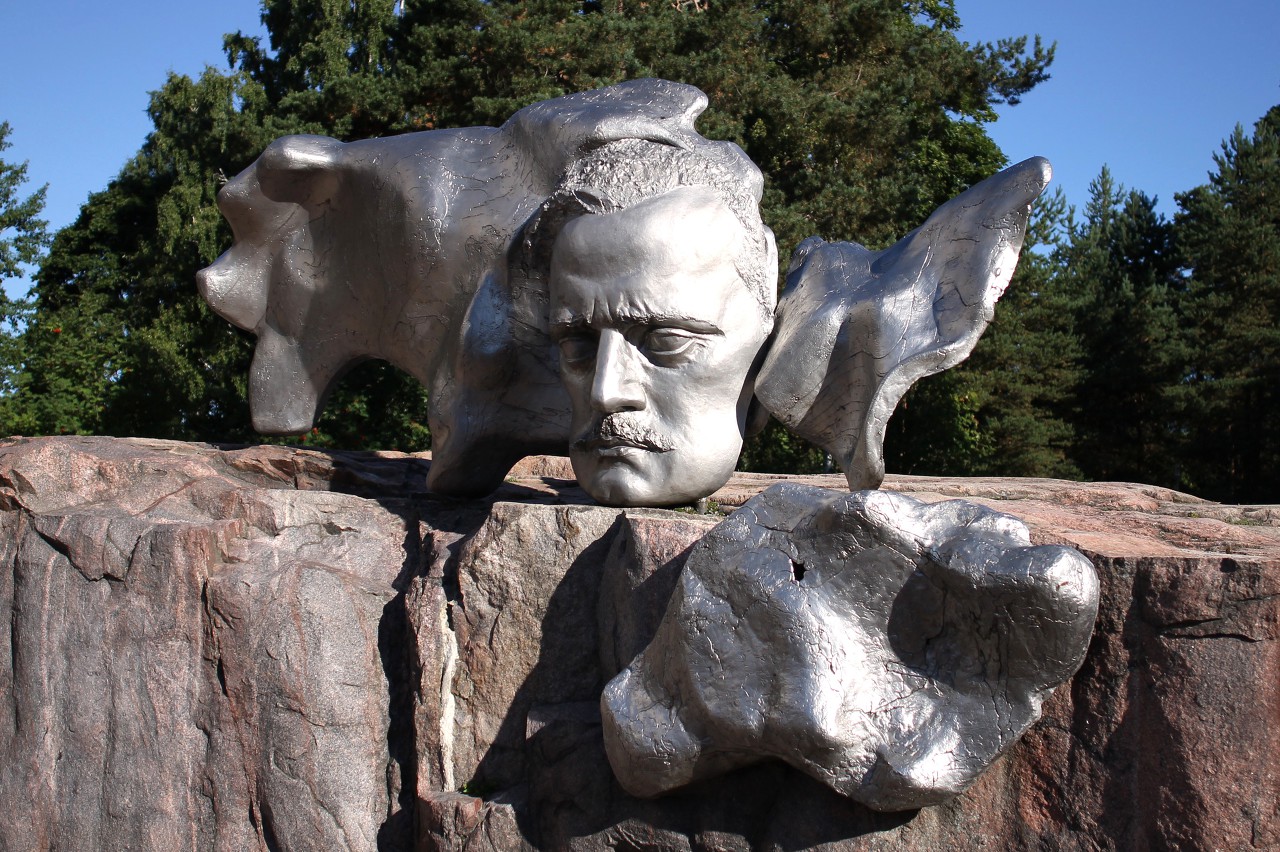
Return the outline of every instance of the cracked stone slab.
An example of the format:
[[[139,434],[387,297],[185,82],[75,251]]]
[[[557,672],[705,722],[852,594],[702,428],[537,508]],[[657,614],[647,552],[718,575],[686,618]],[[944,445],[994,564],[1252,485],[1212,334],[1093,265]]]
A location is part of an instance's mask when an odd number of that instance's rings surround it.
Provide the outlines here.
[[[425,496],[426,454],[330,452],[277,446],[224,447],[144,439],[61,437],[0,440],[0,673],[0,800],[21,805],[0,811],[0,849],[343,849],[320,831],[336,825],[274,804],[268,836],[264,802],[285,800],[264,744],[291,748],[316,733],[315,749],[291,765],[343,774],[322,783],[383,791],[371,799],[323,806],[356,827],[348,848],[399,850],[481,849],[822,850],[829,852],[969,850],[1268,849],[1280,846],[1280,625],[1280,531],[1275,507],[1234,507],[1140,484],[889,476],[889,487],[932,503],[958,497],[1025,521],[1033,543],[1072,544],[1091,558],[1101,581],[1101,608],[1082,669],[1047,699],[1038,722],[963,794],[940,806],[893,813],[873,812],[780,761],[768,761],[653,799],[636,799],[619,788],[605,757],[601,722],[575,704],[653,638],[673,566],[707,522],[702,516],[655,510],[619,515],[619,530],[570,571],[541,546],[567,508],[589,504],[563,459],[532,458],[500,489],[507,571],[496,560],[484,567],[485,582],[517,587],[523,606],[504,608],[493,648],[476,638],[475,655],[497,650],[510,668],[462,701],[452,690],[470,663],[457,654],[457,555],[488,517],[492,503]],[[573,655],[566,681],[542,680],[494,753],[506,759],[524,736],[524,785],[474,796],[455,792],[470,777],[445,775],[461,713],[505,719],[519,665],[538,663],[545,631]],[[323,707],[271,717],[272,702],[286,693],[313,702],[353,671],[364,675],[356,697],[372,722],[346,745],[311,729]],[[740,473],[714,500],[733,509],[780,480],[844,488],[844,477],[785,477]],[[277,681],[286,660],[308,653],[302,680]],[[597,610],[561,583],[592,584],[599,573]],[[293,594],[305,575],[328,584],[324,595]],[[492,744],[458,735],[468,755],[483,760]],[[354,628],[377,613],[378,632]]]
[[[409,533],[417,527],[407,509],[327,490],[337,479],[335,459],[282,448],[219,449],[175,442],[89,438],[14,440],[0,448],[0,610],[4,623],[0,684],[0,798],[27,804],[0,812],[0,849],[372,850],[392,846],[410,831],[400,799],[403,718],[384,653],[398,575],[415,571]]]
[[[455,594],[448,604],[450,653],[456,655],[448,685],[450,731],[445,733],[452,760],[446,776],[459,786],[466,784],[485,789],[504,789],[522,782],[526,715],[531,704],[568,700],[596,700],[602,685],[595,645],[595,611],[600,585],[599,566],[614,536],[621,510],[591,506],[535,506],[495,502],[477,530],[452,545],[453,555],[448,571]],[[435,618],[433,609],[409,612],[411,624]]]

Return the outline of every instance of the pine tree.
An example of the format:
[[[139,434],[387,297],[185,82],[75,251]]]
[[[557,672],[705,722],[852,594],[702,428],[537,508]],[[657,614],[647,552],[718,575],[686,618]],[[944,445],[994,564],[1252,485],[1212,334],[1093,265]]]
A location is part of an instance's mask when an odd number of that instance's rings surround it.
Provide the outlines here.
[[[1075,297],[1063,275],[1070,213],[1064,196],[1059,190],[1037,204],[1015,278],[997,306],[995,318],[961,376],[968,379],[977,398],[977,417],[986,438],[982,466],[973,473],[1012,476],[1045,476],[1077,479],[1081,473],[1074,457],[1076,430],[1073,417],[1079,406],[1081,344],[1075,308]]]
[[[764,215],[786,249],[815,234],[882,247],[897,240],[946,200],[1002,167],[1005,159],[981,126],[996,119],[995,106],[1017,100],[1046,77],[1053,50],[1019,37],[991,45],[969,45],[958,39],[959,19],[950,0],[904,3],[875,0],[736,2],[697,4],[617,2],[454,2],[410,4],[391,49],[398,56],[430,56],[434,59],[397,69],[410,107],[409,125],[423,128],[497,123],[532,101],[639,77],[662,77],[694,84],[707,93],[711,105],[698,124],[705,136],[737,142],[767,175]]]
[[[48,243],[47,223],[39,217],[43,210],[46,187],[41,187],[24,198],[20,197],[22,189],[27,180],[27,163],[13,164],[0,159],[0,429],[7,433],[20,431],[9,413],[10,398],[22,384],[23,356],[20,346],[19,334],[29,319],[33,307],[26,297],[12,298],[3,287],[5,282],[22,276],[25,268],[37,262]],[[0,155],[10,147],[11,126],[6,122],[0,122]]]
[[[259,440],[250,427],[245,385],[253,340],[211,313],[194,289],[194,275],[230,244],[230,232],[216,207],[216,194],[228,177],[246,167],[277,135],[341,131],[324,110],[338,108],[346,121],[361,111],[318,90],[295,91],[287,84],[300,66],[291,50],[310,51],[308,38],[327,43],[333,41],[281,24],[301,42],[283,43],[271,61],[243,59],[253,44],[238,34],[227,38],[229,54],[243,64],[227,75],[208,68],[198,81],[174,74],[152,97],[149,110],[155,127],[141,150],[104,191],[92,195],[76,223],[59,233],[36,281],[40,308],[25,338],[32,379],[21,406],[34,432],[80,432],[228,441]],[[421,449],[427,445],[425,390],[386,364],[360,367],[333,399],[321,424],[303,442]],[[358,122],[345,130],[354,138],[366,129]],[[346,31],[349,21],[340,18],[331,27]],[[313,84],[322,85],[326,79],[318,72]],[[324,57],[311,55],[323,68]]]
[[[1181,309],[1183,286],[1171,223],[1155,211],[1155,200],[1138,191],[1127,191],[1116,185],[1106,167],[1090,187],[1091,196],[1082,222],[1073,224],[1064,275],[1076,298],[1076,323],[1082,346],[1082,378],[1078,392],[1076,460],[1087,479],[1124,480],[1178,487],[1183,483],[1177,453],[1181,432],[1176,390],[1186,370],[1187,343]]]
[[[1073,459],[1077,387],[1081,379],[1081,344],[1076,330],[1075,301],[1063,274],[1070,214],[1060,189],[1036,202],[1018,268],[996,309],[994,318],[968,360],[956,368],[926,380],[910,392],[891,422],[886,449],[896,471],[918,474],[1079,477],[1081,472]]]
[[[46,187],[42,187],[24,198],[19,198],[21,189],[27,180],[27,163],[13,164],[0,159],[0,283],[21,276],[24,266],[34,264],[47,244],[46,222],[39,218],[44,206]],[[8,122],[0,122],[0,155],[12,146],[8,139],[12,129]]]
[[[1074,294],[1062,274],[1071,212],[1060,190],[1037,203],[1015,278],[998,305],[995,318],[966,367],[979,399],[978,418],[988,436],[988,453],[980,473],[993,475],[1079,478],[1081,472],[1075,459],[1075,414],[1079,409],[1078,389],[1081,379],[1081,341]]]
[[[1192,365],[1182,389],[1190,412],[1187,479],[1191,488],[1207,497],[1242,502],[1274,502],[1280,499],[1280,342],[1280,109],[1277,105],[1258,122],[1251,136],[1238,127],[1215,157],[1216,170],[1207,184],[1177,197],[1181,209],[1175,220],[1179,242],[1190,274],[1187,314],[1194,325]]]

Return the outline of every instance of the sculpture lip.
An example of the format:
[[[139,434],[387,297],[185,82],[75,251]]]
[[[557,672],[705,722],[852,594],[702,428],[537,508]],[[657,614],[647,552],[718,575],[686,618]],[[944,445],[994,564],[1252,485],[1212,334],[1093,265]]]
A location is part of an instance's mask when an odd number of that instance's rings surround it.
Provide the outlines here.
[[[637,449],[653,452],[664,453],[670,451],[670,448],[645,439],[616,436],[603,436],[580,439],[571,443],[571,450],[583,450],[605,454],[611,451]]]

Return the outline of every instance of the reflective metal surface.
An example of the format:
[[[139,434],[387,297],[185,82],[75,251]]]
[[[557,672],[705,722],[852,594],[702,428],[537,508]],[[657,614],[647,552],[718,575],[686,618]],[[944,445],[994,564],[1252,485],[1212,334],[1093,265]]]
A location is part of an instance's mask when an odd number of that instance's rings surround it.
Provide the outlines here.
[[[796,484],[778,484],[747,503],[694,546],[655,638],[643,653],[606,687],[602,700],[606,750],[619,781],[632,795],[652,796],[770,757],[785,761],[857,801],[885,811],[934,805],[962,791],[1036,720],[1047,692],[1070,677],[1083,661],[1098,608],[1098,581],[1091,563],[1072,548],[1030,545],[1026,528],[1015,519],[961,500],[927,505],[900,494],[872,490],[847,494]]]
[[[745,230],[715,191],[695,186],[679,188],[611,214],[582,216],[570,222],[556,240],[550,281],[552,334],[559,344],[561,375],[573,405],[571,459],[580,484],[596,499],[611,505],[640,506],[690,502],[719,489],[733,472],[741,449],[752,392],[751,376],[759,351],[770,330],[772,299],[758,300],[743,282],[735,263]]]
[[[917,380],[956,365],[972,353],[1014,271],[1033,200],[1040,195],[1052,175],[1048,160],[1034,157],[998,173],[943,205],[918,229],[884,252],[872,252],[855,243],[806,240],[795,252],[777,313],[775,336],[755,389],[761,403],[792,431],[828,450],[844,471],[853,490],[879,487],[885,473],[882,451],[885,428],[900,399]]]
[[[249,385],[255,428],[284,435],[309,430],[339,375],[363,359],[385,358],[429,387],[433,491],[467,495],[488,494],[524,454],[569,452],[582,487],[604,504],[648,506],[692,502],[715,491],[733,471],[744,438],[764,410],[835,455],[854,490],[880,485],[884,428],[900,397],[917,379],[956,364],[972,351],[1014,269],[1030,206],[1049,180],[1049,163],[1035,158],[1002,172],[942,206],[922,227],[885,252],[812,238],[796,249],[782,301],[776,299],[777,249],[758,212],[764,178],[738,147],[701,138],[692,127],[707,98],[691,86],[645,79],[531,105],[498,128],[443,130],[349,143],[311,135],[279,139],[219,194],[236,243],[197,280],[213,310],[258,337]],[[1035,720],[1044,694],[1073,673],[1083,658],[1097,604],[1097,580],[1087,559],[1065,548],[1033,547],[1016,520],[958,501],[928,506],[900,495],[861,491],[848,495],[784,484],[751,501],[696,545],[654,641],[604,692],[606,747],[625,789],[648,797],[762,758],[779,757],[871,807],[897,810],[938,802],[963,789]]]
[[[562,180],[570,164],[612,140],[643,139],[658,145],[702,151],[744,164],[744,184],[759,193],[760,174],[734,145],[707,141],[693,132],[693,120],[706,107],[706,96],[691,86],[646,79],[530,105],[500,127],[441,130],[347,143],[311,135],[280,138],[220,192],[219,206],[232,226],[236,242],[218,261],[198,274],[198,286],[216,313],[258,336],[249,389],[255,429],[268,434],[296,434],[310,429],[335,381],[351,366],[369,358],[386,359],[428,386],[434,460],[428,485],[435,491],[484,495],[499,485],[512,464],[527,454],[567,451],[570,403],[559,382],[555,351],[547,335],[546,270],[519,260],[521,229]]]
[[[882,445],[885,423],[914,380],[962,361],[981,334],[1016,262],[1030,203],[1048,181],[1048,162],[1029,159],[945,204],[918,230],[885,253],[812,238],[798,248],[774,325],[776,246],[758,211],[764,178],[736,145],[704,139],[692,128],[707,99],[693,87],[657,80],[640,80],[530,105],[499,128],[440,130],[348,143],[317,136],[283,137],[223,189],[218,201],[236,236],[232,248],[197,278],[213,310],[259,337],[249,382],[255,428],[273,435],[308,431],[338,377],[359,361],[380,357],[409,372],[429,388],[433,459],[428,487],[447,494],[482,495],[495,488],[518,458],[535,453],[571,454],[582,485],[601,503],[668,506],[713,493],[733,469],[744,433],[763,423],[764,409],[838,458],[853,488],[876,487],[883,477]],[[680,336],[690,343],[681,357],[670,351]],[[558,311],[553,342],[548,312]]]

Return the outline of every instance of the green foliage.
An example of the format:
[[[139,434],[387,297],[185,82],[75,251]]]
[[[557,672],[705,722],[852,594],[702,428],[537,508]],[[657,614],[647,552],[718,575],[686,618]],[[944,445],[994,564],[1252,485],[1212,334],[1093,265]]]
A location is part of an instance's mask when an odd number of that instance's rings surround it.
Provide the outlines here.
[[[1192,333],[1192,357],[1181,390],[1188,415],[1186,480],[1199,493],[1225,500],[1252,502],[1280,500],[1280,347],[1280,109],[1277,105],[1258,122],[1251,136],[1238,126],[1215,158],[1216,169],[1208,184],[1177,196],[1181,210],[1175,221],[1184,262],[1189,272],[1187,316]]]
[[[15,434],[25,431],[11,422],[7,414],[12,397],[24,383],[23,363],[24,359],[23,331],[29,322],[34,310],[31,300],[24,298],[15,299],[0,291],[0,433]]]
[[[738,465],[739,470],[767,473],[812,473],[833,472],[828,464],[825,452],[786,430],[780,423],[772,419],[762,432],[746,441]]]
[[[1058,193],[1042,201],[1032,221],[1020,265],[992,323],[968,362],[955,370],[921,383],[908,397],[891,425],[888,455],[902,471],[960,475],[1009,475],[1139,481],[1175,487],[1185,485],[1178,451],[1186,439],[1179,385],[1186,370],[1188,342],[1181,313],[1184,296],[1172,224],[1155,212],[1153,200],[1139,192],[1124,192],[1104,169],[1091,186],[1091,197],[1080,221]]]
[[[981,401],[978,420],[985,427],[987,453],[980,473],[997,475],[1075,478],[1081,473],[1072,455],[1076,434],[1073,415],[1079,410],[1078,387],[1082,378],[1077,299],[1068,281],[1057,274],[1062,265],[1068,231],[1069,213],[1063,193],[1056,191],[1040,202],[1029,225],[1024,251],[1012,284],[999,303],[994,321],[964,370]]]
[[[244,395],[253,340],[211,314],[195,293],[193,276],[230,244],[231,236],[215,205],[217,190],[280,135],[317,132],[346,140],[424,129],[497,124],[530,102],[647,75],[690,82],[707,92],[711,104],[698,125],[705,135],[739,143],[767,175],[763,208],[784,252],[811,234],[883,248],[919,224],[935,207],[1005,164],[985,130],[1000,103],[1014,103],[1046,77],[1053,50],[1025,38],[966,45],[953,0],[689,0],[685,2],[622,0],[426,0],[405,4],[340,0],[264,0],[267,43],[237,33],[225,37],[228,66],[193,79],[173,74],[151,95],[153,130],[138,153],[53,241],[35,279],[34,298],[0,301],[0,431],[35,433],[89,432],[227,441],[254,440]],[[990,327],[966,365],[919,383],[889,424],[886,453],[891,471],[1128,479],[1185,488],[1214,498],[1248,501],[1280,499],[1280,180],[1280,112],[1277,106],[1248,134],[1239,128],[1224,144],[1209,183],[1178,196],[1180,211],[1172,222],[1157,214],[1151,198],[1119,188],[1104,169],[1078,219],[1059,193],[1039,202],[1020,265]],[[303,444],[415,450],[429,446],[424,389],[390,366],[370,363],[350,372]],[[48,241],[41,215],[43,188],[23,197],[26,168],[0,160],[0,282],[40,259]],[[826,455],[774,424],[745,447],[743,468],[776,472],[826,470]],[[0,122],[0,154],[7,147],[8,125]]]
[[[2,411],[9,430],[18,433],[66,434],[98,431],[105,411],[116,385],[112,380],[119,370],[123,331],[109,307],[107,295],[91,292],[82,299],[33,317],[23,335],[25,367],[19,394],[4,400]]]
[[[694,4],[616,2],[453,2],[411,4],[391,40],[391,55],[432,58],[396,68],[404,84],[409,126],[423,128],[497,123],[532,101],[637,77],[661,77],[693,83],[708,94],[710,107],[699,123],[705,136],[738,142],[769,177],[764,213],[786,247],[816,233],[880,245],[896,240],[947,198],[1001,166],[1003,157],[978,124],[995,118],[993,105],[1016,98],[1044,78],[1053,49],[1025,53],[1025,40],[969,47],[957,38],[958,21],[951,2],[904,5],[883,0],[722,2],[697,12]]]
[[[1172,222],[1157,214],[1151,197],[1118,187],[1104,167],[1079,220],[1056,196],[1041,204],[1017,276],[996,310],[996,319],[965,366],[917,386],[891,424],[887,453],[895,470],[932,473],[1044,475],[1147,482],[1233,502],[1273,502],[1280,498],[1280,440],[1274,427],[1280,412],[1280,107],[1275,107],[1247,135],[1240,127],[1224,144],[1209,183],[1176,197],[1181,209]]]
[[[15,165],[0,159],[0,286],[7,280],[20,276],[25,265],[34,264],[47,244],[46,222],[39,218],[44,206],[46,187],[40,188],[24,199],[19,198],[20,190],[27,180],[27,164]],[[9,122],[0,122],[0,154],[12,146],[8,139],[11,132]]]
[[[27,180],[27,164],[14,164],[0,159],[0,285],[23,274],[24,268],[37,262],[48,243],[47,223],[39,217],[43,209],[46,190],[44,186],[22,199],[19,194]],[[26,297],[13,298],[0,288],[0,430],[7,434],[20,432],[6,415],[13,395],[24,383],[21,332],[31,318],[33,303]],[[6,122],[0,122],[0,155],[10,147],[11,126]]]
[[[952,370],[926,379],[905,396],[892,418],[886,431],[885,454],[887,471],[898,473],[937,475],[971,474],[979,471],[983,460],[990,457],[992,448],[978,416],[980,401],[969,378]]]
[[[1183,289],[1171,223],[1156,213],[1154,200],[1137,191],[1126,192],[1114,183],[1105,167],[1093,184],[1083,223],[1074,224],[1063,274],[1077,299],[1077,327],[1082,349],[1076,455],[1084,476],[1097,480],[1132,480],[1177,487],[1181,484],[1175,449],[1180,430],[1174,391],[1185,372],[1187,346],[1180,312]]]

